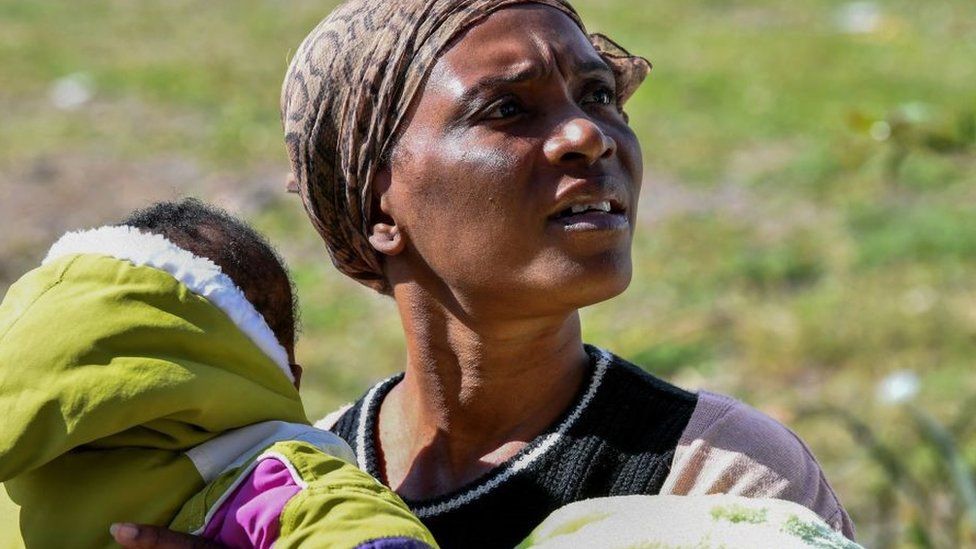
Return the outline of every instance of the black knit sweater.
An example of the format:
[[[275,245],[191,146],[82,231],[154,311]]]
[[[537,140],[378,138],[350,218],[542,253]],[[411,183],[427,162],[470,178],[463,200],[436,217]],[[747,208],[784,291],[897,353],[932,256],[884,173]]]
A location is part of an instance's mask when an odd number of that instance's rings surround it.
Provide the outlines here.
[[[677,444],[697,402],[697,396],[660,380],[624,360],[587,345],[592,367],[590,378],[563,417],[510,460],[458,490],[435,499],[419,501],[405,500],[444,548],[513,547],[554,510],[569,503],[593,497],[658,493],[667,475]],[[384,479],[376,446],[377,416],[382,399],[402,377],[402,373],[376,385],[338,420],[332,430],[352,446],[362,467],[377,478]]]

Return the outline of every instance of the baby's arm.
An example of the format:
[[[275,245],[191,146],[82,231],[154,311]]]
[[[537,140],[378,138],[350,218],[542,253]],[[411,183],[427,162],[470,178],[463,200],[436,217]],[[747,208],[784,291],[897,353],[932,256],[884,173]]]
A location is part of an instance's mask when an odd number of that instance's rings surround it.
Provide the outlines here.
[[[302,488],[291,474],[283,461],[275,457],[269,457],[260,461],[223,503],[217,507],[216,511],[206,525],[202,536],[224,545],[232,547],[253,547],[257,549],[269,549],[279,537],[280,529],[279,518],[285,506]]]
[[[436,545],[431,535],[396,494],[353,465],[325,453],[309,443],[290,441],[275,444],[254,461],[233,483],[216,481],[196,503],[190,502],[174,523],[175,528],[199,534],[211,541],[230,547],[278,548],[295,547],[343,547],[363,549],[428,549]]]

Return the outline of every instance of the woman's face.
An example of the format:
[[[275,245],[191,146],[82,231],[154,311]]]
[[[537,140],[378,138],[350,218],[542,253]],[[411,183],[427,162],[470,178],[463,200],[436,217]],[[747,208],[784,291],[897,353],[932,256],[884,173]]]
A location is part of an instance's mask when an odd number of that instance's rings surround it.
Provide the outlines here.
[[[550,7],[531,5],[500,10],[466,32],[438,59],[412,108],[388,169],[377,181],[382,208],[405,240],[405,249],[388,259],[390,276],[422,279],[442,285],[464,303],[507,309],[511,312],[558,311],[592,304],[617,295],[627,287],[631,274],[630,249],[642,173],[639,143],[616,105],[613,74],[578,27],[565,15]]]

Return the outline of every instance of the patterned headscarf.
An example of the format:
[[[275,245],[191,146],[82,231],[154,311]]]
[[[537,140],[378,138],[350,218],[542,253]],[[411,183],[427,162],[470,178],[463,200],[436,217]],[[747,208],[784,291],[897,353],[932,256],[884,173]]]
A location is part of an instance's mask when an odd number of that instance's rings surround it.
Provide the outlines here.
[[[586,32],[578,15],[566,0],[348,0],[336,9],[307,36],[293,58],[283,85],[280,107],[292,172],[288,188],[299,192],[311,221],[325,241],[334,264],[341,272],[384,294],[391,290],[383,274],[381,260],[368,241],[372,201],[370,185],[378,168],[382,165],[406,113],[437,57],[455,36],[499,9],[525,3],[543,4],[562,11]],[[645,59],[632,56],[602,35],[589,35],[594,46],[615,73],[620,105],[634,92],[651,68]]]

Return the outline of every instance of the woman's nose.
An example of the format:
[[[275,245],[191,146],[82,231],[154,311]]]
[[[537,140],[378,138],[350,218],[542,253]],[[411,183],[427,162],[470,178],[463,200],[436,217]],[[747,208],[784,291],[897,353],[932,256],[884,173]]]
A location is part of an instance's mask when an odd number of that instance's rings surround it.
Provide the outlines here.
[[[608,158],[614,155],[616,151],[616,142],[604,133],[600,127],[589,118],[578,116],[566,121],[557,127],[544,145],[544,152],[548,160],[554,165],[578,165],[591,166],[602,158]]]

